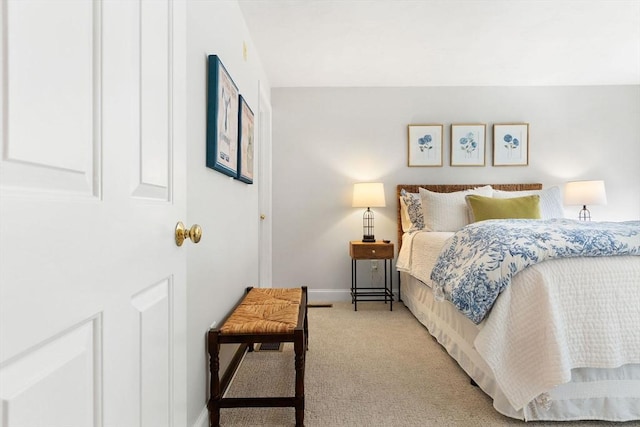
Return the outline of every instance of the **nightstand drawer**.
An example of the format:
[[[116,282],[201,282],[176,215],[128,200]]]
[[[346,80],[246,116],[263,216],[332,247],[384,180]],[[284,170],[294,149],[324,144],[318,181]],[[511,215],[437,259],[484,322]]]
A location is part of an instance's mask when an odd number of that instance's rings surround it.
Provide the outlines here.
[[[355,241],[350,242],[350,255],[352,259],[390,259],[394,258],[394,245],[390,243],[370,243]]]

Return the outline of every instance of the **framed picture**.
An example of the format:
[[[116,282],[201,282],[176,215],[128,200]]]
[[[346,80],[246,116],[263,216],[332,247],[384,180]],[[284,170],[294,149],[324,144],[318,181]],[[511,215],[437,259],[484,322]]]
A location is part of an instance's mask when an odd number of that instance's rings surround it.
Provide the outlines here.
[[[529,141],[529,123],[507,123],[503,124],[493,124],[493,166],[524,166],[528,165]]]
[[[207,121],[206,166],[232,177],[237,177],[238,171],[237,165],[238,161],[237,149],[238,145],[239,94],[238,89],[217,55],[208,55]]]
[[[239,120],[238,158],[238,170],[237,179],[248,184],[253,184],[254,168],[254,114],[241,94],[239,99],[240,105],[238,122]]]
[[[419,166],[443,166],[443,155],[442,151],[443,141],[443,125],[439,124],[428,124],[424,125],[408,125],[408,167]]]
[[[451,124],[451,166],[485,166],[485,159],[486,145],[485,140],[486,128],[486,124]]]

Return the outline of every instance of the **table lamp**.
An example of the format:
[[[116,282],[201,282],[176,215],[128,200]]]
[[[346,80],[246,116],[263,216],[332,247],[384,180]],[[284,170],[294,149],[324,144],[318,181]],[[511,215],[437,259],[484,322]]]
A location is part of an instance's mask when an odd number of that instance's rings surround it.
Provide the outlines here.
[[[572,181],[566,183],[564,191],[564,205],[582,205],[583,207],[579,214],[579,219],[587,221],[591,219],[589,210],[587,209],[587,205],[606,205],[607,203],[604,181],[600,180],[595,180],[591,181]]]
[[[363,215],[363,242],[375,242],[374,229],[374,215],[370,208],[373,207],[386,207],[383,183],[355,183],[353,191],[353,198],[352,207],[365,207],[367,208]]]

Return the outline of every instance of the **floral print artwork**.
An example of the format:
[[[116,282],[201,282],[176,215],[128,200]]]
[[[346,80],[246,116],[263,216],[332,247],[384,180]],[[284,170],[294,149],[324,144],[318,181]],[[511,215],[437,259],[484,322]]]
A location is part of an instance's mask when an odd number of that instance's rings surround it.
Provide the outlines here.
[[[510,134],[506,134],[503,138],[505,142],[504,146],[507,150],[507,157],[512,159],[513,155],[513,150],[518,148],[520,144],[519,140],[511,135]]]
[[[512,124],[494,124],[494,160],[493,164],[497,166],[525,166],[528,164],[529,130],[529,125],[526,123],[516,123]]]
[[[408,148],[408,166],[442,166],[442,125],[432,124],[434,125],[408,125],[409,140]]]
[[[485,166],[485,140],[486,126],[483,124],[451,124],[451,166]]]
[[[465,136],[459,139],[460,149],[464,151],[466,158],[470,158],[474,152],[476,152],[478,148],[478,143],[473,133],[474,132],[470,132]]]
[[[418,144],[419,148],[421,151],[430,150],[433,148],[432,143],[432,136],[429,134],[427,134],[422,137],[418,139]]]

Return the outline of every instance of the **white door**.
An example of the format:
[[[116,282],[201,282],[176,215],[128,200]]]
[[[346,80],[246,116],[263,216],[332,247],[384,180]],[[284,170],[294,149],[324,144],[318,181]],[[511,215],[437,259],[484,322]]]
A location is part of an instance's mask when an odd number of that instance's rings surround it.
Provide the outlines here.
[[[260,224],[259,229],[259,287],[272,287],[272,206],[271,202],[272,190],[272,173],[271,124],[272,116],[270,103],[264,93],[262,86],[260,84],[259,93],[259,102],[257,126],[256,134],[258,139],[257,144],[259,151],[259,175],[258,179],[259,193]]]
[[[180,426],[185,424],[185,314],[186,246],[176,247],[173,232],[176,222],[186,217],[184,114],[184,4],[177,0],[2,0],[0,43],[1,63],[0,72],[2,158],[0,164],[0,421],[1,427]]]

